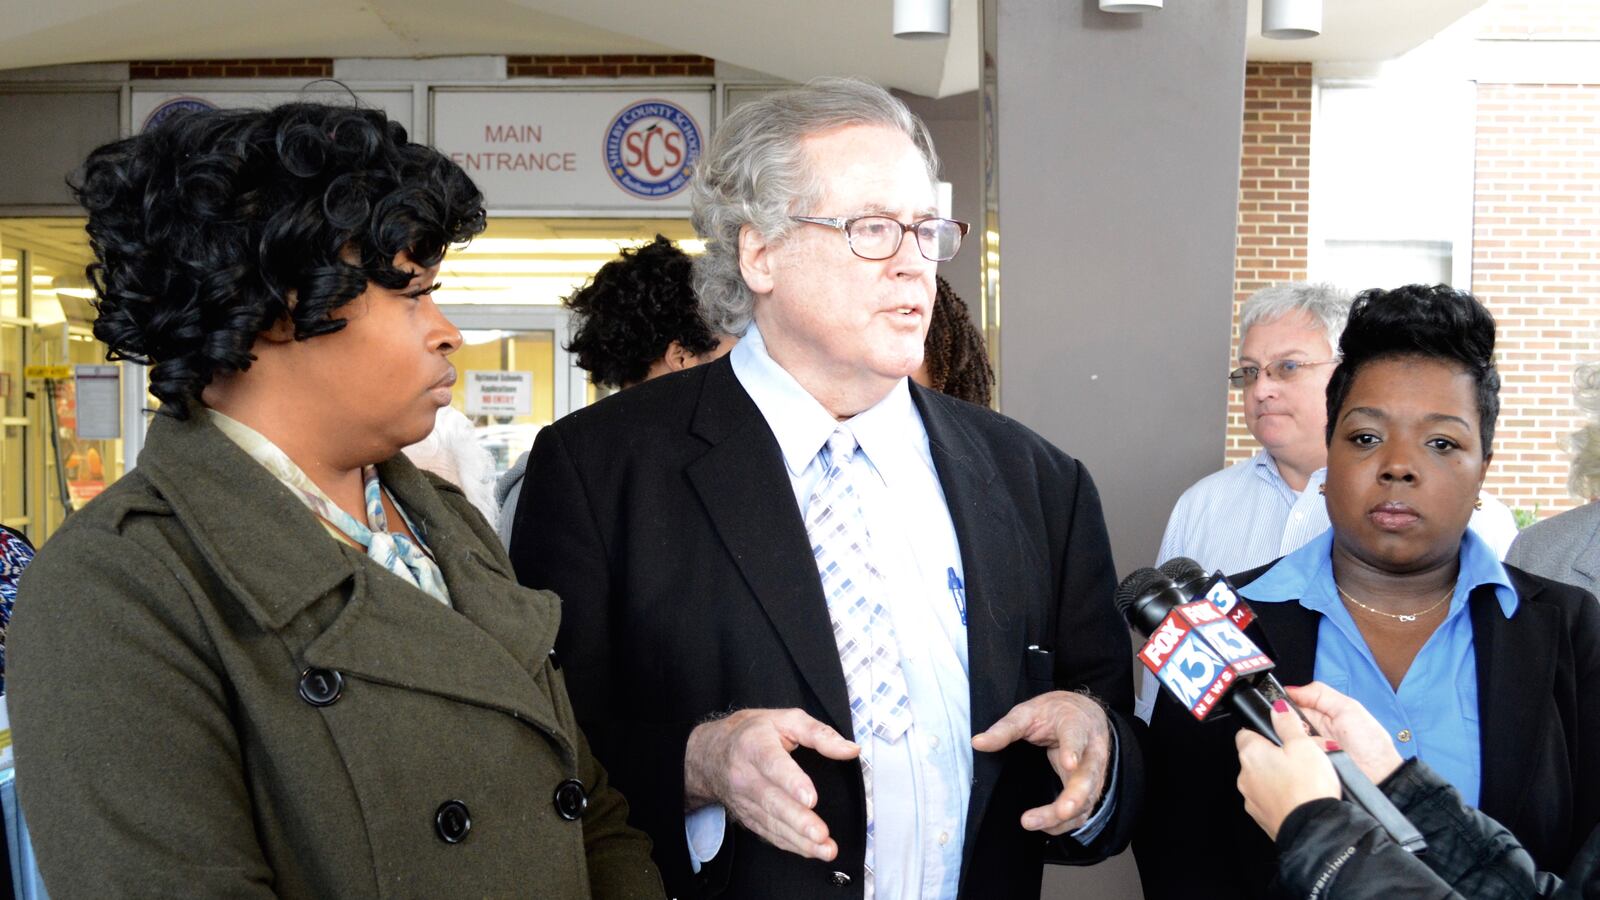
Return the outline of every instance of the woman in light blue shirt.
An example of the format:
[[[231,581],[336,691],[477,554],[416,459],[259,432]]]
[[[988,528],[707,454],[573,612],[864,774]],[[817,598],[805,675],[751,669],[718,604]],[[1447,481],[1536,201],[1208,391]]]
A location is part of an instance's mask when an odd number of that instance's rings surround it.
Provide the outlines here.
[[[1593,766],[1600,724],[1600,611],[1586,592],[1501,565],[1490,548],[1466,527],[1490,462],[1499,388],[1492,317],[1472,295],[1443,286],[1367,291],[1357,298],[1340,344],[1341,362],[1328,385],[1328,531],[1272,565],[1235,577],[1240,593],[1254,605],[1262,636],[1287,684],[1320,680],[1359,700],[1384,725],[1402,756],[1421,758],[1453,784],[1468,802],[1507,825],[1543,868],[1561,870],[1600,817],[1600,775]],[[1184,808],[1207,807],[1238,826],[1224,852],[1235,859],[1198,873],[1145,868],[1147,897],[1261,896],[1271,878],[1274,849],[1250,830],[1229,776],[1238,774],[1230,722],[1197,723],[1175,704],[1160,702],[1151,723],[1149,795],[1157,799],[1146,848],[1160,843],[1162,822]]]

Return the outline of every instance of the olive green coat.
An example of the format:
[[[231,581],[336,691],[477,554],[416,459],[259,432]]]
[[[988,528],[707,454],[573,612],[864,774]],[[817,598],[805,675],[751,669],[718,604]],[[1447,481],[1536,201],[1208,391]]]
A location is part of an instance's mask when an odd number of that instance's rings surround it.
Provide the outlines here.
[[[646,837],[625,825],[627,810],[576,726],[552,647],[560,619],[556,596],[519,587],[496,535],[461,494],[396,457],[378,471],[438,560],[452,595],[452,610],[330,537],[306,506],[199,414],[185,422],[157,415],[137,467],[64,525],[23,577],[9,640],[9,688],[20,797],[52,900],[86,897],[661,897]],[[316,707],[301,696],[302,673],[311,668],[340,672],[343,689],[333,703]],[[457,844],[441,839],[437,813],[450,800],[465,804],[471,825]],[[553,797],[569,778],[581,781],[589,800],[580,822],[562,818]]]

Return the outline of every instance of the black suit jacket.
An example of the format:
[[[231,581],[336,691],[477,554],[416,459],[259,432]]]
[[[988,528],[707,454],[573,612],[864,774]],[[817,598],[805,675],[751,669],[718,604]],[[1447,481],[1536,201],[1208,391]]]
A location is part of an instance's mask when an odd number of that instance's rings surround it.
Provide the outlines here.
[[[818,810],[841,849],[832,864],[786,854],[732,825],[717,858],[696,877],[690,871],[684,834],[683,767],[687,734],[707,717],[734,709],[798,707],[847,736],[851,731],[846,688],[817,571],[776,439],[726,359],[631,388],[541,430],[533,449],[510,550],[521,581],[555,590],[564,600],[558,650],[581,725],[633,808],[632,822],[651,835],[671,894],[747,897],[859,897],[866,814],[858,762],[834,762],[802,749],[795,757],[819,790]],[[1115,577],[1097,491],[1078,463],[1009,418],[912,386],[960,544],[967,588],[972,727],[978,733],[1028,696],[1057,688],[1089,690],[1107,704],[1120,737],[1120,796],[1113,821],[1089,848],[1022,831],[1020,813],[1053,797],[1060,788],[1040,749],[1019,745],[997,755],[976,754],[962,873],[963,897],[1037,897],[1046,849],[1070,862],[1095,862],[1125,846],[1140,799],[1141,762],[1128,716],[1132,698],[1127,632],[1111,603]]]
[[[1586,837],[1600,822],[1600,605],[1588,592],[1506,566],[1520,604],[1514,617],[1506,620],[1490,586],[1479,586],[1469,597],[1479,693],[1481,771],[1480,810],[1507,827],[1543,870],[1563,872]],[[1167,695],[1156,703],[1146,742],[1149,801],[1133,845],[1147,898],[1196,900],[1265,897],[1277,865],[1275,847],[1247,815],[1235,784],[1240,770],[1233,738],[1238,726],[1232,718],[1199,723]],[[1293,602],[1253,604],[1257,619],[1250,630],[1276,660],[1279,680],[1289,685],[1312,681],[1320,615]],[[1271,566],[1234,577],[1235,585],[1247,585]]]

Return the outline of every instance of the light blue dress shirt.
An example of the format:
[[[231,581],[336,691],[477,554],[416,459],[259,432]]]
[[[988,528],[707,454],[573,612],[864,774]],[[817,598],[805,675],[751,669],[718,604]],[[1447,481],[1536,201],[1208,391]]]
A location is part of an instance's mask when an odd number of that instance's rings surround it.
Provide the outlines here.
[[[958,541],[933,461],[925,428],[911,397],[907,379],[902,379],[881,402],[844,423],[855,436],[871,476],[857,486],[873,546],[874,562],[883,572],[912,707],[913,725],[895,744],[873,737],[862,749],[873,765],[875,826],[874,878],[878,898],[955,898],[958,888],[972,775],[970,692],[966,626],[950,578],[964,579]],[[824,470],[817,456],[839,422],[769,355],[754,324],[730,354],[733,371],[777,438],[801,515]],[[721,806],[708,806],[685,816],[692,865],[696,871],[719,852],[725,831],[725,813]],[[1102,831],[1115,804],[1110,792],[1093,819],[1071,836],[1089,842]]]
[[[1251,603],[1295,602],[1322,616],[1318,628],[1314,677],[1362,703],[1383,725],[1403,758],[1420,758],[1457,788],[1468,806],[1478,805],[1481,776],[1478,688],[1473,630],[1466,598],[1479,585],[1492,585],[1501,611],[1510,620],[1518,609],[1518,599],[1498,558],[1482,538],[1469,529],[1461,541],[1459,574],[1445,619],[1422,646],[1396,691],[1389,684],[1336,590],[1331,559],[1333,536],[1331,529],[1287,556],[1239,592]]]

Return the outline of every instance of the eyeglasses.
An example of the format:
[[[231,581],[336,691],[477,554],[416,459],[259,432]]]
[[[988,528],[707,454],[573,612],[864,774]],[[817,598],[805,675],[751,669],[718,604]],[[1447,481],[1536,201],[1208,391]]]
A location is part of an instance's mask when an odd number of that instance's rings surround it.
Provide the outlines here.
[[[1307,370],[1313,367],[1339,362],[1338,358],[1316,361],[1304,361],[1291,359],[1277,360],[1262,366],[1242,366],[1231,371],[1227,379],[1233,388],[1243,388],[1253,385],[1263,373],[1272,380],[1285,383],[1295,381]]]
[[[851,218],[835,218],[791,216],[794,221],[827,226],[843,231],[852,252],[860,258],[874,261],[888,259],[896,255],[907,232],[915,233],[919,252],[928,260],[938,262],[948,261],[954,257],[970,227],[969,223],[931,216],[906,225],[891,217],[882,215],[868,215]]]

